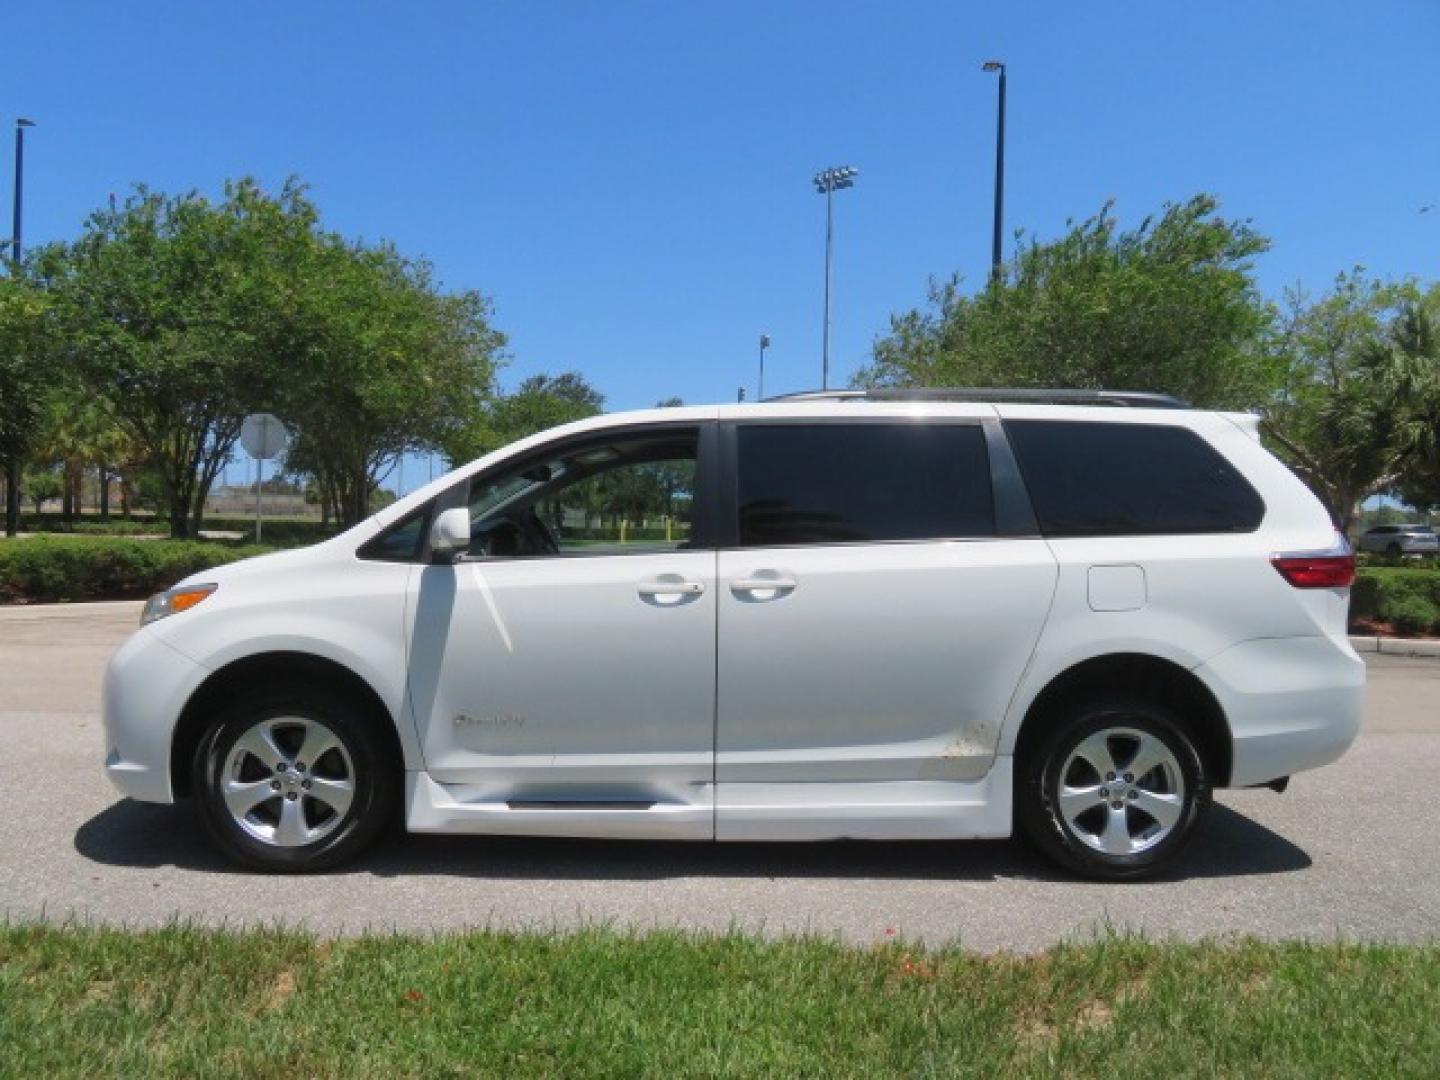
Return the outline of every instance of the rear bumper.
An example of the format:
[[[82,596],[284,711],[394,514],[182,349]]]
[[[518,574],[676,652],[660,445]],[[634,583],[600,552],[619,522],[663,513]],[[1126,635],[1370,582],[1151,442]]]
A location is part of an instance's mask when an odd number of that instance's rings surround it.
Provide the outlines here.
[[[1229,722],[1232,738],[1232,767],[1228,786],[1241,787],[1258,784],[1331,763],[1341,757],[1357,736],[1362,716],[1366,671],[1364,663],[1345,638],[1319,636],[1254,640],[1234,645],[1194,671],[1215,695]]]
[[[144,629],[128,638],[113,655],[106,670],[103,687],[105,754],[104,770],[107,778],[122,795],[146,802],[169,803],[174,801],[170,772],[171,739],[181,710],[209,672]]]

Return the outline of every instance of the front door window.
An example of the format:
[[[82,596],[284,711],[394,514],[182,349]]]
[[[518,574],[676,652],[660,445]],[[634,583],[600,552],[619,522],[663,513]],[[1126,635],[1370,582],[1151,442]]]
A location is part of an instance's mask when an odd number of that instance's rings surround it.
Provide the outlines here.
[[[487,558],[658,553],[687,549],[691,544],[698,437],[692,428],[674,432],[657,432],[580,444],[550,457],[520,465],[514,471],[480,479],[472,485],[469,502],[472,524],[471,556]]]

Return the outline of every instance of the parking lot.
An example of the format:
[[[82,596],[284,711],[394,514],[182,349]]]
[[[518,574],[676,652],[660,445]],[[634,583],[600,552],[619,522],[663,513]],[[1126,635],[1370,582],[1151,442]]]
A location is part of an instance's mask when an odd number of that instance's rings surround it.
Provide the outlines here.
[[[1270,937],[1422,939],[1440,931],[1440,840],[1434,794],[1440,770],[1440,660],[1367,655],[1371,679],[1363,736],[1341,763],[1296,778],[1285,796],[1266,791],[1223,792],[1205,829],[1172,878],[1142,885],[1097,885],[1064,879],[1017,842],[733,845],[432,837],[396,838],[345,872],[318,877],[278,878],[235,873],[210,852],[185,806],[159,807],[119,799],[100,774],[99,679],[110,650],[136,625],[138,604],[0,610],[0,783],[8,811],[0,819],[0,911],[12,918],[82,919],[140,926],[181,918],[216,924],[295,922],[323,932],[574,925],[584,923],[722,929],[733,925],[770,932],[806,930],[862,942],[900,935],[936,943],[954,939],[980,949],[1034,949],[1108,925],[1185,938],[1238,932]]]

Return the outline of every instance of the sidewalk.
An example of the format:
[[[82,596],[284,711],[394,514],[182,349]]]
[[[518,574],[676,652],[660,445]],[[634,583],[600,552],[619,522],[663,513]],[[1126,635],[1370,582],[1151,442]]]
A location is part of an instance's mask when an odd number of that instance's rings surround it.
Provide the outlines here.
[[[144,600],[20,604],[10,604],[0,605],[0,622],[17,623],[32,623],[50,620],[77,618],[111,620],[127,619],[137,623],[144,605]]]
[[[1351,635],[1350,640],[1352,645],[1359,653],[1377,653],[1389,655],[1436,658],[1440,658],[1440,640],[1409,639],[1389,637]]]

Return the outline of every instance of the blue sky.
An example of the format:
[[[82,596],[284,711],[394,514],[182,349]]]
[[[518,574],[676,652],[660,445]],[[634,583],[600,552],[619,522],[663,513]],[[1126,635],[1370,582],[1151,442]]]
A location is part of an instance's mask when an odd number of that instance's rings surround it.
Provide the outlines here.
[[[74,236],[87,212],[138,180],[163,189],[217,190],[225,178],[250,173],[272,187],[294,172],[308,181],[329,227],[428,256],[447,285],[482,290],[511,341],[505,385],[533,372],[579,369],[620,409],[678,394],[688,401],[731,400],[740,384],[754,392],[757,334],[770,333],[767,393],[819,385],[824,206],[809,180],[821,166],[850,163],[862,170],[854,189],[837,196],[832,362],[839,383],[862,364],[891,312],[922,303],[930,275],[983,280],[989,256],[996,82],[979,67],[991,55],[1009,63],[1007,223],[1049,237],[1110,199],[1130,224],[1162,202],[1209,190],[1275,241],[1256,267],[1267,292],[1298,282],[1317,290],[1357,262],[1384,276],[1439,277],[1440,245],[1440,205],[1440,4],[1427,0],[1143,4],[1110,0],[1019,5],[903,2],[551,3],[84,3],[50,0],[6,11],[2,109],[39,121],[27,140],[26,243]]]

